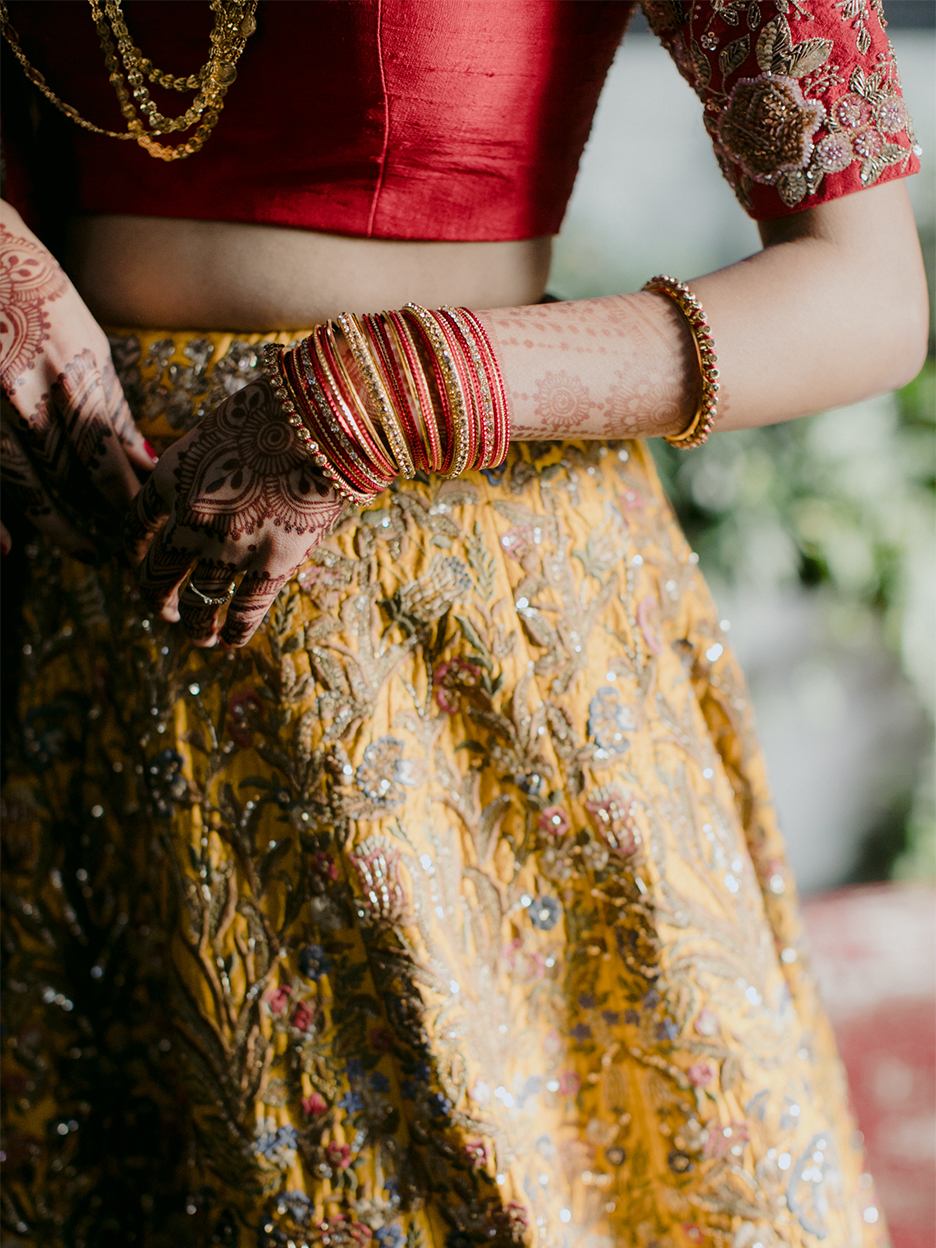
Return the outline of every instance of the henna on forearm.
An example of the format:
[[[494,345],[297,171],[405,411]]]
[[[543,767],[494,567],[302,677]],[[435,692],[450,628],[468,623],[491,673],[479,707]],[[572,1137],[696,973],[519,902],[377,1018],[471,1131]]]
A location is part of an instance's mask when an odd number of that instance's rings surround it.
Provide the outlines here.
[[[520,440],[546,440],[565,437],[620,438],[667,435],[685,427],[693,416],[698,393],[698,367],[691,333],[677,308],[666,298],[642,293],[521,308],[489,310],[479,314],[494,344],[511,401],[513,437]]]

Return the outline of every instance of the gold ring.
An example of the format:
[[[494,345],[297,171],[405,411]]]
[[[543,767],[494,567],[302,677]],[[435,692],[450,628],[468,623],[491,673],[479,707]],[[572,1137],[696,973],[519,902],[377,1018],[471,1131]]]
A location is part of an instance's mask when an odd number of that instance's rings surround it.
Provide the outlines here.
[[[204,593],[195,585],[193,581],[189,580],[187,587],[200,599],[207,605],[218,606],[222,605],[229,601],[236,589],[236,583],[232,581],[229,585],[226,593],[222,596],[210,596]]]

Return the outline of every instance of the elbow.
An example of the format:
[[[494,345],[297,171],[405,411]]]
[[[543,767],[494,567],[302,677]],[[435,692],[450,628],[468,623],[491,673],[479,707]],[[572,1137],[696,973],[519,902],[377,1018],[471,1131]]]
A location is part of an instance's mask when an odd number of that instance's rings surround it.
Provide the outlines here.
[[[929,302],[926,278],[920,263],[919,271],[894,292],[891,299],[880,303],[877,318],[879,331],[877,356],[879,372],[878,392],[897,390],[908,384],[918,375],[926,360],[929,346]]]
[[[894,362],[894,378],[889,384],[888,389],[899,389],[913,381],[919,373],[927,358],[929,343],[929,314],[928,301],[925,295],[912,315],[906,319],[910,322],[905,328],[902,345]]]

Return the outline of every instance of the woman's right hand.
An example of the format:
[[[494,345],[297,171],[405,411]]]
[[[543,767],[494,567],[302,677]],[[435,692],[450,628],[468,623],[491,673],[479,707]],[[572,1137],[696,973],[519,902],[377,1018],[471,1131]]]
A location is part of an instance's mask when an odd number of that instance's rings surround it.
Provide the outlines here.
[[[113,549],[106,537],[117,533],[117,519],[141,488],[136,470],[150,472],[158,459],[136,428],[112,363],[107,339],[56,260],[24,224],[12,207],[0,200],[0,469],[6,505],[11,504],[68,553],[90,561],[99,547]],[[0,535],[0,546],[5,554],[11,542],[5,528]]]

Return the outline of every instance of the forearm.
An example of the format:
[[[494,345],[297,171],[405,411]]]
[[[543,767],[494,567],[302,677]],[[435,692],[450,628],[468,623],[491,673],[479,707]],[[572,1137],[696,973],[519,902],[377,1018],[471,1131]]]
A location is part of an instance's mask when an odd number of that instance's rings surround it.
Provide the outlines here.
[[[906,383],[922,364],[926,335],[926,289],[917,241],[903,184],[891,183],[764,226],[765,250],[739,263],[690,283],[708,315],[718,353],[721,388],[717,432],[763,425],[854,402]],[[673,303],[663,295],[640,293],[526,308],[490,310],[479,314],[494,343],[511,401],[514,437],[522,440],[654,436],[676,432],[690,422],[698,395],[698,369],[688,327]]]

